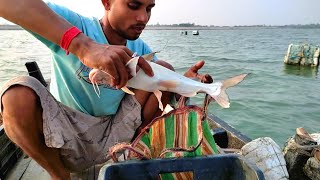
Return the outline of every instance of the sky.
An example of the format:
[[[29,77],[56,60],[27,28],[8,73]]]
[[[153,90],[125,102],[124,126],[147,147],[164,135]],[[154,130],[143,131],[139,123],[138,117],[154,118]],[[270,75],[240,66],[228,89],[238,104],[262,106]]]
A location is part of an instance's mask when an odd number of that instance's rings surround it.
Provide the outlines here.
[[[320,23],[320,0],[155,0],[156,5],[153,9],[151,18],[148,24],[169,24],[190,23],[194,23],[198,25],[233,26],[240,25],[278,25],[301,24],[305,24]],[[104,12],[101,4],[101,0],[48,0],[63,5],[77,12],[86,16],[91,16],[102,17]],[[6,22],[1,18],[0,23]]]

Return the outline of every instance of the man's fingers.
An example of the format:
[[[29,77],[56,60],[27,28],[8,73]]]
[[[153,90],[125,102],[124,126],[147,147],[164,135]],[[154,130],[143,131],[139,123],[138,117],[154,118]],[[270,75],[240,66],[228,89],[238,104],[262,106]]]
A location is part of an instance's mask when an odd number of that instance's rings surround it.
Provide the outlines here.
[[[111,77],[111,86],[114,87],[119,84],[119,79],[118,72],[114,64],[110,64],[107,70],[104,69],[104,71],[108,72],[109,75],[113,77],[112,79]]]
[[[116,66],[117,66],[117,70],[119,77],[119,84],[116,85],[116,88],[120,89],[121,88],[127,84],[128,78],[128,73],[125,66],[121,61],[117,61]]]
[[[202,75],[197,73],[196,76],[196,77],[200,82],[205,83],[212,83],[213,81],[213,80],[212,76],[208,74]]]
[[[132,57],[134,53],[127,48],[128,47],[123,46],[124,48],[123,49],[126,53],[128,56],[132,58]]]
[[[213,83],[213,79],[211,75],[207,74],[206,73],[203,77],[203,82],[206,83]]]
[[[152,69],[150,65],[146,60],[141,57],[139,57],[138,62],[139,67],[142,68],[143,71],[148,75],[152,77],[154,74]]]
[[[117,52],[117,54],[122,61],[125,66],[129,61],[129,60],[133,58],[132,56],[133,54],[131,51],[126,48],[125,48],[121,49],[121,50]]]
[[[205,63],[206,62],[202,60],[198,62],[190,68],[191,70],[192,71],[196,73],[197,73],[198,70],[202,68]]]

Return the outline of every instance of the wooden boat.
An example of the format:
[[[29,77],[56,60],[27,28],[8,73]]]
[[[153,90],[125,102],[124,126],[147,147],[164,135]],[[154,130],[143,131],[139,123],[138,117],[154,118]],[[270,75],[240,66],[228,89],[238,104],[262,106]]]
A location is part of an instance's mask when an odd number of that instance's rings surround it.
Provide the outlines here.
[[[5,133],[2,124],[0,128],[0,179],[50,179],[48,173],[33,160],[22,152],[15,144],[10,141]],[[232,153],[236,152],[240,150],[242,146],[251,141],[251,139],[234,128],[232,127],[224,121],[214,115],[208,115],[207,117],[212,133],[215,138],[217,145],[219,145],[221,151],[225,153]],[[99,170],[102,166],[97,166],[91,168],[85,172],[76,174],[75,177],[80,177],[84,179],[94,179],[98,176]],[[32,65],[28,64],[27,67],[29,74],[37,78],[44,84],[45,82],[37,65],[33,63]]]
[[[191,32],[193,33],[191,34],[195,35],[199,35],[199,31],[197,30],[195,30]]]

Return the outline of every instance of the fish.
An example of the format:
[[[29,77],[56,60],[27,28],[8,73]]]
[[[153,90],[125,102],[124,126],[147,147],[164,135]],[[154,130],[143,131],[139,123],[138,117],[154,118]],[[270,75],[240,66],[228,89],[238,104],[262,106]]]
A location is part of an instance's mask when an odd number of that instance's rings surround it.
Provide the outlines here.
[[[100,92],[99,85],[108,85],[112,82],[111,81],[113,78],[108,72],[101,70],[93,68],[89,73],[89,79],[91,82],[94,88],[94,90],[98,97],[100,98]],[[132,73],[136,71],[132,70],[137,68],[133,66],[137,66],[137,61],[133,61],[135,57],[136,58],[138,58],[140,57],[136,54],[138,53],[135,53],[132,55],[133,59],[129,60],[129,62],[125,65],[128,66],[129,64],[132,69],[130,70]],[[156,53],[158,53],[161,51],[154,51],[154,52],[140,56],[143,58],[148,61],[152,61],[154,58]],[[126,87],[126,86],[121,88],[124,92],[129,93],[127,94],[136,95],[131,91]]]
[[[129,70],[132,77],[127,83],[127,85],[121,89],[128,94],[135,95],[128,87],[145,91],[154,93],[159,103],[159,109],[164,110],[163,105],[161,101],[162,91],[167,91],[179,94],[186,97],[192,97],[199,93],[205,93],[209,95],[223,108],[230,108],[230,103],[229,98],[226,92],[227,88],[234,86],[241,82],[249,73],[238,75],[223,81],[216,82],[209,84],[203,83],[189,78],[168,69],[151,61],[147,61],[150,65],[153,71],[154,76],[150,77],[142,70],[136,71],[138,62],[139,56],[138,56],[131,59],[126,65]],[[106,83],[110,83],[110,75],[103,71],[97,69],[93,69],[89,74],[89,78],[93,84]],[[152,56],[149,53],[148,56]]]

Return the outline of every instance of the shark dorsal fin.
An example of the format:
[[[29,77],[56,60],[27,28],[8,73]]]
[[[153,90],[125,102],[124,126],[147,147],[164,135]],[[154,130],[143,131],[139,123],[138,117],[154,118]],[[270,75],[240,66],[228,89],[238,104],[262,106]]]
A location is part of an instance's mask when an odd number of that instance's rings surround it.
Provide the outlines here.
[[[159,51],[154,51],[156,52],[151,52],[153,53],[146,54],[142,56],[145,60],[150,61],[152,61],[154,58],[155,54],[161,52]]]

